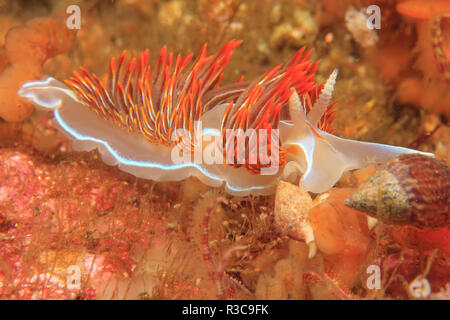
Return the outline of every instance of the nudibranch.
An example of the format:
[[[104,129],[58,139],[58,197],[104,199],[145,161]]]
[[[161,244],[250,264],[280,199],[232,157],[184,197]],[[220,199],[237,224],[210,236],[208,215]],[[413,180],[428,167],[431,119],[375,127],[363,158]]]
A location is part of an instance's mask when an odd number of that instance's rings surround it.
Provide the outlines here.
[[[309,60],[311,51],[299,50],[287,64],[276,66],[254,81],[240,81],[224,86],[219,85],[225,68],[234,50],[241,42],[233,40],[223,45],[214,56],[206,56],[206,44],[192,63],[192,53],[184,57],[167,52],[165,46],[160,52],[154,69],[149,65],[149,50],[128,61],[126,52],[111,61],[105,83],[82,67],[71,79],[61,82],[50,77],[23,84],[18,94],[47,110],[53,110],[55,125],[72,139],[74,149],[87,151],[97,148],[104,162],[139,177],[159,181],[169,180],[176,181],[195,176],[204,183],[215,187],[224,186],[228,193],[236,195],[273,193],[277,182],[282,179],[298,179],[305,190],[316,193],[325,192],[336,183],[344,171],[362,167],[373,162],[382,162],[391,157],[406,153],[415,153],[419,151],[393,146],[342,139],[332,134],[335,104],[330,104],[338,70],[333,71],[325,84],[317,85],[313,80],[318,64]]]

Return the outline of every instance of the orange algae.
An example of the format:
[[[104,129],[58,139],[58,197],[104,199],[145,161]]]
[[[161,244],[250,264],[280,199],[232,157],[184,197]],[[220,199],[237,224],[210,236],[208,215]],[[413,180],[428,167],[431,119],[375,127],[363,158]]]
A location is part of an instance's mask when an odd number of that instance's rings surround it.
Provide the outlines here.
[[[71,144],[65,140],[62,151],[39,151],[50,156],[44,160],[50,168],[43,167],[40,155],[24,157],[16,153],[3,154],[0,168],[9,159],[15,160],[16,169],[9,181],[14,188],[6,188],[14,198],[6,199],[0,195],[0,237],[7,240],[2,242],[0,280],[12,286],[0,288],[1,298],[75,298],[82,299],[130,297],[144,299],[214,299],[216,289],[208,277],[199,248],[192,244],[200,238],[203,212],[194,203],[210,188],[198,183],[155,183],[138,180],[100,163],[95,152],[88,154],[68,153]],[[427,277],[435,295],[450,281],[448,273],[448,228],[427,234],[407,228],[401,230],[382,225],[381,231],[388,230],[380,239],[369,233],[358,213],[340,213],[340,207],[327,209],[334,221],[327,223],[325,211],[316,215],[324,223],[317,240],[321,244],[315,259],[307,259],[307,246],[302,242],[287,240],[275,232],[273,225],[273,197],[250,197],[239,199],[235,198],[211,215],[210,232],[212,258],[218,261],[233,244],[245,244],[250,249],[234,254],[224,269],[225,297],[237,297],[229,292],[229,287],[243,293],[243,288],[229,285],[231,273],[257,298],[316,298],[321,295],[304,293],[310,284],[300,279],[313,264],[332,270],[321,275],[322,280],[347,287],[354,295],[345,292],[337,298],[371,298],[374,290],[365,290],[365,267],[370,264],[387,265],[382,275],[383,280],[391,275],[396,279],[379,298],[396,299],[411,299],[403,282],[410,282],[423,271],[431,249],[439,248],[438,254]],[[401,103],[422,106],[430,99],[445,102],[440,93],[446,88],[432,89],[422,78],[428,71],[441,82],[433,59],[422,67],[413,48],[416,38],[415,25],[403,22],[398,29],[386,29],[384,22],[391,23],[385,16],[388,10],[395,11],[395,1],[317,1],[316,16],[323,14],[322,3],[341,4],[340,17],[325,21],[333,28],[334,41],[324,50],[320,34],[330,30],[320,29],[318,39],[306,47],[314,48],[326,67],[318,76],[328,73],[327,68],[339,67],[340,75],[336,93],[350,97],[353,103],[339,105],[338,114],[348,109],[355,115],[370,98],[381,101],[371,114],[362,115],[358,125],[364,130],[377,127],[377,119],[394,117],[395,124],[388,124],[393,139],[404,145],[410,143],[427,117],[433,116],[442,127],[421,147],[425,150],[449,156],[448,126],[430,108],[419,114],[406,107],[395,109],[395,116],[389,106],[391,98]],[[130,11],[128,3],[137,8],[143,2],[132,0],[110,5],[99,1],[97,5],[103,14],[90,13],[86,22],[89,28],[82,28],[74,54],[59,56],[74,64],[83,64],[99,71],[108,57],[124,49],[140,51],[142,47],[158,48],[165,44],[185,53],[198,50],[200,42],[224,43],[223,34],[217,37],[217,29],[224,30],[225,37],[243,38],[247,44],[236,60],[231,62],[230,74],[225,74],[225,81],[234,80],[241,72],[248,78],[260,73],[268,63],[279,61],[297,49],[284,44],[277,50],[264,46],[277,22],[267,18],[272,6],[285,7],[286,2],[268,0],[262,7],[258,1],[242,1],[236,16],[226,25],[220,21],[228,19],[227,15],[206,9],[215,27],[210,27],[186,6],[174,21],[179,28],[148,26],[146,21],[154,21],[152,14],[160,12],[166,2],[145,2],[149,10],[138,9]],[[351,4],[358,8],[375,3],[382,6],[383,24],[378,49],[384,58],[353,60],[353,49],[346,48],[345,34],[339,26],[347,5]],[[65,260],[81,264],[83,276],[81,291],[63,292],[52,283],[29,279],[48,270],[61,276],[67,265]],[[358,83],[353,91],[342,90],[342,83],[364,77],[367,83],[384,87],[384,83],[371,73],[356,73],[373,64],[395,89],[376,94]],[[46,196],[27,201],[40,188],[33,170],[51,173],[38,176],[39,181],[48,183]],[[133,27],[133,34],[127,37],[118,14],[109,14],[114,11],[132,13],[126,24]],[[10,66],[4,46],[0,51],[0,74]],[[26,120],[27,132],[35,130],[39,118],[37,113]],[[184,35],[193,33],[188,24],[190,20],[195,23],[201,35],[193,41]],[[338,230],[341,215],[355,232]],[[340,127],[356,126],[352,119],[338,118]],[[68,194],[64,177],[77,186],[77,192]],[[349,240],[362,239],[366,244],[348,245],[342,235],[349,235]],[[345,261],[357,272],[352,277],[338,257]],[[228,2],[236,6],[237,1],[214,1],[229,11]],[[53,133],[46,140],[61,140],[62,136]],[[330,297],[330,288],[324,288],[322,297]],[[134,11],[145,16],[145,21],[138,21]],[[341,252],[338,245],[343,243],[349,252]],[[365,246],[368,262],[361,262]],[[28,142],[24,138],[15,140],[22,146]],[[119,192],[115,191],[115,182],[122,182]],[[375,244],[384,250],[380,253],[373,249]],[[54,71],[58,65],[53,58],[51,65]],[[4,131],[0,131],[0,142],[4,142]],[[379,134],[378,141],[391,138]],[[289,20],[284,12],[279,21]],[[21,284],[12,291],[14,280]],[[240,294],[237,298],[248,298],[253,296]],[[358,176],[355,186],[365,179]],[[64,199],[56,202],[46,201],[53,198]],[[267,295],[261,294],[261,287],[267,289]],[[198,1],[199,5],[207,5],[209,1]],[[370,129],[364,138],[371,139]],[[208,194],[206,201],[214,197]],[[141,40],[150,33],[149,39]],[[47,74],[56,75],[47,69]]]
[[[398,87],[398,92],[400,96],[400,102],[412,103],[412,105],[419,106],[433,113],[439,114],[443,114],[447,119],[450,118],[450,111],[449,94],[447,89],[446,76],[448,72],[442,64],[448,65],[450,54],[450,47],[448,44],[450,40],[450,26],[448,23],[448,16],[450,13],[450,1],[446,0],[439,1],[407,1],[398,3],[396,7],[397,11],[405,17],[413,19],[417,33],[417,41],[415,47],[417,54],[414,65],[417,69],[423,73],[424,79],[415,78],[414,82],[412,78],[403,80]],[[447,61],[439,61],[436,55],[438,50],[437,45],[441,46],[442,51],[440,60],[444,59]],[[436,28],[440,29],[442,39],[435,38]],[[433,19],[440,16],[444,17],[440,21],[439,26]],[[420,94],[413,90],[419,89]]]
[[[0,76],[0,95],[2,98],[0,105],[0,117],[8,121],[21,121],[27,117],[31,113],[34,108],[32,104],[28,103],[17,97],[17,92],[24,81],[41,78],[42,72],[42,67],[38,61],[31,60],[11,65],[3,71],[3,72]]]
[[[75,37],[76,32],[65,27],[65,18],[58,16],[49,18],[36,18],[29,21],[23,26],[12,27],[7,33],[5,37],[5,44],[3,49],[3,54],[0,54],[0,68],[0,96],[3,98],[0,104],[0,117],[7,121],[14,122],[22,121],[31,114],[34,108],[32,104],[24,101],[17,96],[17,92],[22,84],[27,81],[40,79],[43,72],[42,68],[47,59],[51,58],[70,49]]]
[[[314,233],[316,243],[319,251],[322,252],[325,258],[328,262],[328,267],[332,269],[339,281],[348,287],[353,286],[357,280],[360,269],[365,259],[370,241],[366,218],[364,214],[356,210],[349,208],[344,205],[344,200],[355,190],[344,188],[340,189],[334,188],[328,192],[329,196],[324,202],[311,209],[310,214],[310,218]]]
[[[397,11],[403,15],[414,18],[421,19],[428,19],[433,16],[439,14],[446,13],[450,13],[450,0],[415,0],[413,1],[407,1],[398,3],[396,6]]]
[[[381,47],[375,52],[369,53],[369,59],[373,60],[376,66],[385,79],[394,80],[399,77],[407,71],[411,64],[410,51],[408,44],[404,41],[399,41],[388,46]]]

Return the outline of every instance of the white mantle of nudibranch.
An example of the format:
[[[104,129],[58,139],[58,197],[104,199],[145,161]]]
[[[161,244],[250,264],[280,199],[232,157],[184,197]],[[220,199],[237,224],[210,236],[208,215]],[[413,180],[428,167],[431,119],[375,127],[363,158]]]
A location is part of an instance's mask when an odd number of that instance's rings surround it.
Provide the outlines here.
[[[297,154],[289,153],[287,165],[279,172],[273,175],[254,175],[244,168],[235,168],[221,164],[189,163],[173,163],[171,156],[172,147],[151,144],[141,135],[128,132],[97,116],[79,101],[71,90],[61,82],[49,77],[41,80],[25,83],[18,93],[38,106],[53,111],[57,128],[73,139],[73,149],[87,151],[98,148],[104,162],[110,165],[118,165],[120,169],[141,178],[163,181],[178,181],[194,176],[206,184],[216,187],[224,185],[228,193],[235,195],[260,194],[273,194],[277,182],[293,174],[301,176],[300,183],[305,190],[316,193],[326,192],[338,181],[344,171],[364,167],[369,163],[382,162],[391,157],[404,153],[416,153],[420,151],[399,147],[343,139],[317,129],[317,124],[326,110],[330,100],[337,74],[336,70],[330,77],[311,111],[307,114],[294,90],[289,101],[289,106],[292,122],[281,121],[280,126],[280,136],[283,148],[298,149]],[[221,132],[220,128],[226,105],[219,105],[205,113],[202,118],[204,139],[211,142],[209,138],[219,136]]]

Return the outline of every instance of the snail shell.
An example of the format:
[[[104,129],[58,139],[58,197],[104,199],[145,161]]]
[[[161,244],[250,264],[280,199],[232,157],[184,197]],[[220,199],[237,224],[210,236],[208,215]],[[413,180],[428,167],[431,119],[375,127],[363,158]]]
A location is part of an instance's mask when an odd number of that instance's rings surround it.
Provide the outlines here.
[[[366,212],[370,215],[390,224],[409,225],[421,229],[431,229],[449,226],[450,222],[450,172],[448,167],[443,163],[433,158],[419,154],[405,154],[388,161],[381,170],[376,173],[359,187],[345,202],[345,204],[356,209]]]

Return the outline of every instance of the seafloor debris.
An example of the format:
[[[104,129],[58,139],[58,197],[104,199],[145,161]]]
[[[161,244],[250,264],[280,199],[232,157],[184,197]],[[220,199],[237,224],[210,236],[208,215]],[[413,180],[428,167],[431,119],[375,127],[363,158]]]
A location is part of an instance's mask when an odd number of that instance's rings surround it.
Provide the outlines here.
[[[378,38],[377,31],[373,28],[369,28],[368,22],[369,18],[364,11],[366,9],[357,10],[351,5],[347,10],[345,16],[346,26],[352,35],[354,39],[361,47],[366,48],[374,46],[378,42]]]

